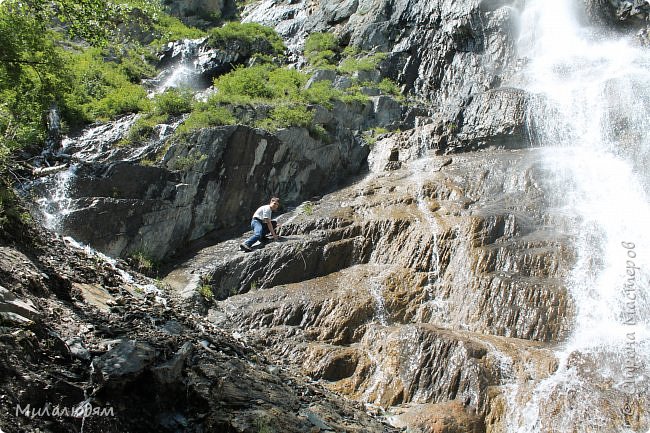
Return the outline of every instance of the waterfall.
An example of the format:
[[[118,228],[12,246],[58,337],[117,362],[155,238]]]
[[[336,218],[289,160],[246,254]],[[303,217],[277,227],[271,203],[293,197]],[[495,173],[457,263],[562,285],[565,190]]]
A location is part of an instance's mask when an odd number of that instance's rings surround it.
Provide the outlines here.
[[[383,288],[384,290],[383,282],[387,273],[382,272],[370,282],[370,287],[369,291],[375,302],[375,316],[378,323],[383,326],[388,326],[388,314],[386,310],[385,302],[383,294]]]
[[[150,94],[152,96],[171,88],[188,88],[196,90],[203,90],[206,86],[204,82],[200,79],[201,72],[200,68],[196,65],[201,45],[205,42],[205,38],[199,39],[186,39],[173,43],[169,43],[168,50],[168,56],[176,61],[173,64],[166,68],[154,79],[150,81],[154,86]]]
[[[553,203],[568,220],[566,228],[574,241],[577,260],[565,284],[576,305],[571,334],[556,352],[560,367],[531,391],[520,389],[518,397],[512,398],[508,426],[510,432],[569,431],[604,431],[613,432],[646,431],[650,428],[650,287],[650,174],[647,170],[650,148],[650,50],[636,46],[631,39],[606,35],[581,23],[576,0],[532,0],[522,14],[519,54],[529,60],[522,76],[523,87],[536,96],[529,113],[532,141],[544,149]]]
[[[72,199],[69,198],[68,194],[70,186],[76,174],[78,166],[74,164],[67,170],[52,175],[52,185],[51,189],[46,189],[44,196],[36,199],[43,217],[43,225],[47,228],[54,231],[59,231],[62,227],[62,220],[72,210]]]

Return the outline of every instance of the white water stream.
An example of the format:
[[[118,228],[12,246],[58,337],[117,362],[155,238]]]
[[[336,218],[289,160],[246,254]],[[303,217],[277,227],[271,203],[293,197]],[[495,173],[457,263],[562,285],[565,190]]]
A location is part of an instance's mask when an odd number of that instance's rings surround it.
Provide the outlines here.
[[[553,374],[530,390],[523,387],[510,400],[508,432],[572,432],[595,431],[616,432],[647,431],[650,427],[650,302],[650,176],[646,166],[650,149],[650,50],[636,46],[631,39],[607,37],[581,24],[576,7],[580,2],[571,0],[529,0],[522,16],[519,55],[530,60],[522,78],[524,88],[541,97],[529,113],[534,143],[545,148],[554,204],[569,220],[569,234],[574,238],[577,260],[566,284],[576,308],[570,337],[555,352],[560,365]]]

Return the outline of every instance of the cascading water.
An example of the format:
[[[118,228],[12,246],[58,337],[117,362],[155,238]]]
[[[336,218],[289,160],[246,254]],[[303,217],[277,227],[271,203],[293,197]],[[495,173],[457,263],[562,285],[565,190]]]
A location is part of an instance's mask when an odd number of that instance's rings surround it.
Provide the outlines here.
[[[75,211],[75,200],[69,195],[75,188],[77,171],[84,165],[97,163],[108,165],[115,162],[127,162],[136,163],[161,157],[160,153],[165,147],[167,141],[187,116],[179,116],[156,126],[147,138],[137,137],[133,143],[129,141],[129,132],[142,114],[129,114],[108,122],[90,125],[76,136],[60,137],[60,120],[54,107],[48,114],[48,123],[50,127],[50,136],[55,138],[49,139],[47,149],[44,153],[44,160],[47,165],[47,158],[52,157],[69,163],[69,168],[23,185],[23,193],[36,197],[45,227],[66,234],[66,216]],[[145,83],[150,89],[149,96],[153,98],[157,94],[173,87],[187,88],[194,92],[204,88],[204,84],[200,78],[201,71],[194,64],[200,53],[200,46],[205,39],[177,41],[169,50],[170,64],[164,68],[157,78]],[[57,166],[63,168],[64,164]]]
[[[650,50],[636,46],[628,39],[607,37],[590,28],[581,26],[577,10],[578,3],[570,0],[534,0],[527,5],[522,15],[519,55],[530,60],[522,76],[523,87],[538,96],[529,113],[531,134],[535,143],[544,148],[553,196],[551,201],[568,218],[567,231],[575,240],[576,262],[566,284],[576,306],[571,335],[557,351],[559,366],[553,374],[530,390],[523,386],[511,396],[508,430],[512,432],[568,431],[646,432],[650,427],[650,300],[650,175],[645,166],[650,149]]]
[[[75,175],[78,165],[72,165],[69,169],[53,175],[53,187],[49,192],[51,193],[44,196],[37,200],[43,216],[43,225],[50,230],[57,231],[61,229],[61,219],[70,212],[72,200],[68,196],[68,190],[71,182]]]
[[[188,88],[196,90],[201,90],[205,88],[205,84],[200,78],[200,71],[196,65],[196,60],[199,55],[200,47],[205,40],[203,37],[202,39],[187,39],[174,43],[170,43],[171,47],[169,56],[175,59],[179,59],[172,65],[164,69],[152,82],[155,85],[151,92],[152,95],[163,92],[168,89],[173,88]]]

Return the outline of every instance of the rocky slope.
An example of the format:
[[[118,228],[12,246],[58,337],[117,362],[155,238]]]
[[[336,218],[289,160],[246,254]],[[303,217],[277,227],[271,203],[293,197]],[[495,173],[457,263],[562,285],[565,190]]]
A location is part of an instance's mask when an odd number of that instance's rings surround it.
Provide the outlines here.
[[[134,274],[129,278],[123,269],[124,263],[107,262],[101,257],[73,246],[49,233],[30,231],[28,246],[3,239],[0,249],[0,363],[2,371],[0,385],[0,428],[6,433],[44,432],[179,432],[223,431],[234,432],[273,431],[294,432],[317,431],[397,431],[367,415],[360,405],[348,402],[273,363],[259,352],[203,319],[183,310],[171,294],[159,289],[144,277]]]

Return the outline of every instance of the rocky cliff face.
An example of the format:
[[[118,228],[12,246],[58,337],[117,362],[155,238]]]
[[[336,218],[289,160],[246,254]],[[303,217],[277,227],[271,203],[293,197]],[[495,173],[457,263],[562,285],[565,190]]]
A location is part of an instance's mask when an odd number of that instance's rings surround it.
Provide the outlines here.
[[[507,78],[516,65],[513,48],[516,35],[517,1],[477,1],[463,2],[441,1],[423,1],[346,0],[333,2],[301,1],[278,4],[271,0],[249,6],[245,20],[260,22],[275,27],[281,35],[290,41],[289,45],[295,49],[302,45],[305,34],[322,31],[332,31],[347,43],[370,51],[385,52],[389,54],[381,66],[382,73],[403,85],[405,90],[427,100],[435,107],[441,122],[452,122],[459,128],[463,122],[462,109],[469,104],[473,96],[499,86]]]
[[[540,381],[556,369],[553,355],[540,344],[564,339],[574,307],[562,284],[573,258],[570,239],[546,224],[561,225],[562,218],[547,199],[540,153],[528,150],[495,150],[473,154],[428,157],[402,163],[399,169],[388,163],[360,182],[301,207],[286,218],[282,231],[284,240],[248,254],[237,252],[237,239],[202,250],[165,279],[187,299],[187,305],[204,314],[219,326],[236,331],[275,360],[326,384],[331,389],[355,399],[385,407],[406,425],[426,431],[439,420],[433,415],[451,401],[459,403],[458,423],[465,426],[448,431],[505,431],[506,384],[521,376]],[[218,302],[207,302],[197,293],[197,286],[209,284]],[[372,151],[382,153],[381,146],[393,144],[387,139]]]
[[[267,200],[268,195],[280,195],[287,203],[296,203],[330,190],[363,167],[368,150],[361,139],[361,132],[376,127],[410,129],[418,123],[430,123],[396,145],[416,157],[429,147],[446,152],[494,147],[519,148],[528,146],[525,115],[529,96],[516,89],[497,88],[513,57],[510,17],[514,10],[509,4],[470,3],[462,5],[405,2],[392,6],[379,2],[362,3],[348,2],[339,9],[314,3],[307,8],[301,3],[278,6],[263,1],[252,9],[247,18],[275,26],[287,39],[300,42],[307,32],[323,30],[336,20],[336,29],[342,39],[366,49],[389,52],[374,79],[391,76],[409,92],[428,100],[424,108],[404,107],[388,96],[371,96],[368,104],[336,104],[332,110],[318,109],[315,121],[327,130],[327,137],[313,137],[307,130],[291,129],[272,134],[239,126],[202,131],[178,142],[171,134],[178,123],[158,128],[158,140],[131,153],[115,147],[135,119],[130,117],[83,135],[62,150],[81,161],[81,167],[65,179],[66,197],[64,213],[55,202],[54,211],[65,216],[58,221],[60,230],[113,256],[139,251],[159,260],[211,231],[233,227],[247,219],[249,210]],[[197,73],[207,80],[233,63],[245,61],[248,54],[237,51],[206,50],[199,41],[194,49],[198,54]],[[157,157],[164,153],[161,166],[143,167],[138,162]],[[170,47],[162,59],[173,63],[183,50]],[[433,118],[422,117],[433,110]],[[83,222],[98,221],[91,227]]]
[[[288,201],[304,199],[331,189],[346,177],[357,172],[364,163],[368,150],[354,135],[343,133],[331,144],[312,138],[306,129],[292,129],[273,134],[243,126],[228,126],[202,130],[171,147],[164,157],[162,166],[148,166],[127,161],[87,164],[81,164],[68,186],[71,211],[64,221],[65,231],[76,239],[82,240],[111,255],[118,256],[135,250],[143,251],[155,258],[161,258],[190,241],[198,238],[213,230],[240,225],[250,217],[249,212],[272,195],[279,195]],[[93,225],[84,224],[85,221],[95,221]]]

